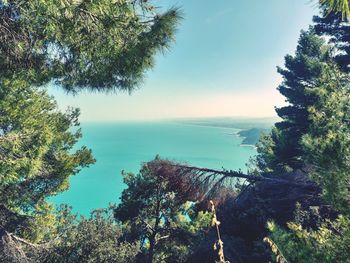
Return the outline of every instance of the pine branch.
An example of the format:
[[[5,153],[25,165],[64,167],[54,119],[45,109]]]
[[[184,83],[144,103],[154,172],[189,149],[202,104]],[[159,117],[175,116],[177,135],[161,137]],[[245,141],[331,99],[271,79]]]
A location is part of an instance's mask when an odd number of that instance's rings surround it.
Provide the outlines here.
[[[8,233],[10,232],[5,231],[5,235],[9,238],[10,238],[18,242],[26,245],[37,249],[37,248],[42,249],[47,249],[47,244],[36,244],[24,239],[17,236],[12,233]]]

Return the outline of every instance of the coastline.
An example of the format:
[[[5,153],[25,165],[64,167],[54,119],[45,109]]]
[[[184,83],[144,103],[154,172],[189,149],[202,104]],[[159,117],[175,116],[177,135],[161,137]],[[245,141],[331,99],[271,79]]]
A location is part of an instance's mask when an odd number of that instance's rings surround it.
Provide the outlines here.
[[[256,149],[258,148],[254,145],[250,144],[241,144],[238,146],[245,147],[251,147],[255,149]]]

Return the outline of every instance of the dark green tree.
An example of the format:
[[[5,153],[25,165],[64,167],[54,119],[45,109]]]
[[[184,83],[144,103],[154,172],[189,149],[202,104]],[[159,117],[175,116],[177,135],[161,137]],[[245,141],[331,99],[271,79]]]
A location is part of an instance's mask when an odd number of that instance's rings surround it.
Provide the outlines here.
[[[335,63],[329,62],[323,69],[321,74],[313,86],[304,90],[305,94],[313,97],[313,104],[308,106],[307,111],[308,126],[306,132],[301,137],[299,144],[302,150],[301,159],[305,166],[309,167],[309,175],[320,187],[326,204],[342,214],[339,218],[335,220],[335,213],[325,214],[325,218],[320,216],[321,207],[309,207],[295,218],[295,222],[289,222],[286,229],[283,225],[268,224],[271,234],[271,238],[267,239],[274,252],[272,256],[275,260],[277,255],[280,259],[282,254],[290,262],[349,262],[349,237],[350,229],[349,225],[350,197],[349,193],[350,185],[350,95],[350,82],[349,75],[341,71]],[[264,154],[263,158],[275,159],[274,153],[270,150],[274,145],[274,137],[265,135],[260,146]],[[280,132],[279,128],[275,128],[275,132]]]
[[[260,171],[265,172],[276,172],[287,171],[302,167],[305,161],[302,159],[303,151],[301,141],[302,136],[308,132],[309,127],[308,112],[308,108],[314,104],[316,99],[313,94],[306,92],[306,90],[315,87],[318,79],[321,75],[329,59],[330,50],[325,44],[323,39],[317,36],[311,28],[309,31],[302,31],[300,37],[296,51],[294,56],[288,55],[285,58],[285,68],[278,67],[278,72],[283,76],[283,83],[277,88],[286,99],[288,105],[280,108],[276,108],[276,112],[283,120],[277,123],[269,136],[265,136],[258,145],[257,165]]]
[[[340,14],[343,20],[345,20],[349,19],[350,15],[349,0],[319,0],[320,6],[323,10],[325,14],[326,15],[330,15],[328,14],[335,13]]]
[[[59,111],[55,102],[39,87],[52,82],[64,87],[68,91],[77,92],[83,88],[105,91],[125,90],[130,91],[140,83],[146,70],[152,67],[156,53],[168,47],[173,38],[176,25],[179,20],[179,11],[175,8],[160,13],[151,2],[140,0],[97,1],[87,0],[59,0],[41,1],[5,0],[0,2],[0,163],[0,215],[1,219],[0,232],[1,237],[9,230],[35,241],[45,239],[51,230],[55,220],[45,199],[68,188],[69,176],[75,174],[82,168],[94,162],[90,151],[84,147],[74,151],[74,146],[81,135],[78,125],[79,110],[73,108],[65,113]],[[47,220],[48,224],[40,224]]]
[[[283,77],[283,82],[278,88],[281,94],[285,96],[289,105],[275,110],[283,120],[277,123],[270,134],[262,137],[258,145],[258,154],[255,160],[259,171],[278,173],[307,167],[312,169],[311,177],[323,188],[323,194],[327,201],[339,210],[344,211],[348,209],[349,188],[350,178],[348,174],[349,167],[350,145],[348,141],[349,135],[349,79],[346,74],[341,72],[331,58],[331,49],[312,31],[302,32],[295,56],[286,56],[285,69],[277,68]]]
[[[44,217],[52,212],[47,203],[47,197],[54,195],[67,189],[69,185],[69,176],[77,173],[81,168],[94,163],[90,150],[85,147],[78,149],[73,148],[81,134],[77,119],[80,112],[76,109],[71,109],[64,113],[59,111],[55,102],[45,91],[29,86],[28,82],[17,75],[14,79],[0,80],[0,214],[12,213],[13,217],[4,216],[1,221],[1,234],[5,231],[16,232],[23,232],[24,225],[19,223],[16,219],[27,219],[23,235],[32,240],[39,240],[45,237],[39,230],[44,229],[46,224],[40,225],[40,218]],[[37,225],[38,229],[27,232],[31,225]],[[52,222],[46,217],[48,226]]]
[[[350,262],[349,258],[350,258],[349,248],[350,244],[350,221],[347,217],[340,216],[339,218],[331,222],[329,221],[323,222],[317,230],[313,229],[305,229],[299,224],[294,222],[288,223],[288,231],[272,223],[268,223],[268,228],[272,233],[271,238],[278,248],[279,252],[278,254],[282,254],[289,262],[308,263],[320,262],[325,263],[334,263],[332,262],[346,263]],[[271,258],[276,259],[275,253]]]
[[[289,105],[275,110],[283,120],[276,124],[270,135],[263,136],[258,146],[258,155],[255,160],[258,168],[256,172],[273,172],[277,175],[284,171],[290,171],[300,168],[305,169],[310,177],[320,186],[327,207],[332,208],[332,212],[320,215],[321,207],[306,207],[302,214],[307,216],[306,222],[298,222],[297,216],[294,223],[289,221],[287,230],[284,225],[277,226],[272,223],[268,225],[272,234],[270,239],[266,239],[273,249],[273,259],[277,262],[339,262],[349,262],[349,202],[350,176],[349,172],[350,148],[349,140],[350,136],[350,96],[348,68],[350,62],[349,49],[349,36],[348,11],[343,11],[342,7],[348,8],[348,0],[343,1],[323,1],[322,17],[315,18],[317,29],[302,33],[295,56],[287,56],[285,60],[285,69],[277,69],[283,75],[283,81],[279,88],[280,93],[285,96]],[[330,43],[326,42],[326,38],[317,37],[314,32],[330,37]],[[334,210],[343,214],[336,221]],[[341,2],[346,5],[339,6]]]
[[[269,225],[272,234],[269,242],[278,256],[282,255],[291,262],[332,262],[336,261],[343,262],[348,262],[349,256],[348,247],[350,199],[349,191],[350,187],[349,161],[350,157],[350,82],[349,75],[340,68],[337,60],[319,60],[320,71],[313,79],[312,85],[305,86],[300,94],[299,101],[306,100],[302,107],[298,107],[296,113],[303,108],[303,122],[295,122],[294,132],[289,134],[297,136],[292,145],[288,144],[282,144],[281,150],[295,149],[292,147],[297,145],[299,152],[295,156],[300,163],[298,166],[290,165],[290,169],[302,168],[307,167],[311,178],[320,186],[325,202],[342,214],[338,219],[334,220],[319,217],[312,227],[299,222],[289,222],[287,230],[281,226]],[[261,141],[259,150],[258,163],[267,164],[272,163],[272,170],[276,171],[273,165],[275,161],[280,161],[274,147],[285,137],[285,126],[277,124],[271,136],[265,136]],[[290,118],[291,114],[294,119],[297,114],[292,115],[292,111],[287,111],[283,123]],[[282,92],[288,100],[293,97],[294,93]],[[311,208],[307,208],[306,214],[310,214]],[[295,74],[295,80],[299,79]],[[318,207],[313,208],[316,212]],[[290,137],[287,142],[291,141]]]
[[[176,169],[170,162],[157,159],[144,164],[138,174],[134,174],[130,173],[124,174],[124,181],[128,187],[122,192],[121,203],[115,209],[115,218],[119,221],[123,223],[126,229],[125,236],[126,240],[130,242],[140,241],[142,253],[140,257],[141,262],[184,262],[195,242],[202,234],[200,230],[209,227],[211,217],[210,213],[196,212],[195,202],[197,198],[196,193],[191,191],[187,191],[189,181],[177,174]]]
[[[316,102],[308,108],[309,118],[309,129],[302,139],[302,144],[304,151],[304,158],[306,163],[314,168],[311,174],[313,178],[321,187],[323,191],[323,195],[328,203],[332,204],[337,210],[347,214],[350,212],[350,197],[349,193],[350,181],[350,102],[350,79],[348,75],[343,73],[335,65],[330,64],[320,78],[317,87],[305,91],[309,94],[311,94],[316,98]]]
[[[41,262],[60,263],[64,262],[69,263],[91,262],[100,263],[130,263],[135,262],[135,257],[139,252],[139,248],[138,244],[132,244],[118,240],[122,237],[122,231],[119,225],[115,223],[110,209],[101,209],[92,212],[89,218],[83,217],[79,218],[71,212],[71,208],[62,205],[56,215],[54,228],[58,235],[48,237],[44,242],[34,243],[16,236],[11,233],[6,233],[2,239],[2,242],[7,241],[4,245],[0,247],[0,262],[16,263],[21,262]]]
[[[49,254],[44,255],[46,262],[58,263],[62,262],[73,263],[85,262],[108,263],[131,263],[135,262],[135,258],[139,251],[139,245],[126,242],[121,242],[122,232],[121,228],[115,221],[110,209],[105,209],[97,210],[92,212],[90,218],[82,218],[78,220],[76,216],[71,214],[69,209],[65,208],[59,213],[58,220],[58,231],[60,234],[60,239],[52,245]]]
[[[14,73],[26,73],[26,78],[31,84],[42,85],[52,80],[69,91],[77,92],[83,88],[106,91],[113,91],[118,90],[131,91],[142,81],[145,71],[153,66],[156,53],[167,48],[174,37],[174,33],[180,16],[178,9],[174,8],[159,13],[157,8],[150,1],[138,0],[103,0],[99,1],[89,0],[50,0],[46,1],[36,0],[29,1],[19,0],[2,0],[0,4],[0,78],[12,77]]]
[[[321,15],[314,17],[315,26],[314,27],[317,34],[321,36],[326,36],[329,40],[327,41],[336,48],[337,52],[334,53],[334,59],[337,63],[340,68],[344,71],[349,71],[350,59],[350,26],[349,22],[350,18],[349,5],[349,0],[341,0],[337,1],[333,0],[327,0],[321,7]],[[343,11],[341,11],[343,7]]]

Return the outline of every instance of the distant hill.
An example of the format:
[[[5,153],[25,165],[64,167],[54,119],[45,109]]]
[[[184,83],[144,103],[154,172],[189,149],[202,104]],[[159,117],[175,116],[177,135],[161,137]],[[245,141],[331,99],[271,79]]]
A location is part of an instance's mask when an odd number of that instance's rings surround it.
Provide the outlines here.
[[[260,137],[262,133],[268,133],[271,129],[274,124],[280,120],[276,117],[264,118],[251,118],[225,117],[223,118],[201,118],[183,119],[179,119],[175,121],[186,124],[206,126],[219,127],[229,128],[242,129],[237,134],[244,138],[242,144],[250,145],[254,145],[258,142]]]
[[[249,118],[227,117],[221,118],[201,118],[183,119],[179,119],[175,121],[186,124],[199,125],[206,126],[221,127],[241,129],[247,130],[248,129],[258,128],[263,129],[270,129],[279,119],[275,117],[265,118]]]
[[[243,130],[239,132],[238,133],[239,136],[244,137],[242,144],[250,145],[254,145],[258,142],[260,137],[262,133],[267,133],[271,130],[270,129],[258,128],[253,128],[251,129]]]

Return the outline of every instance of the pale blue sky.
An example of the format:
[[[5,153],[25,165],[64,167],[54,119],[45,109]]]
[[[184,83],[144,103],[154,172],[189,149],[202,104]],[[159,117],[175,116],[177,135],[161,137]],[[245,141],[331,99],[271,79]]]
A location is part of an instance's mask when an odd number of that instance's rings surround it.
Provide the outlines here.
[[[169,0],[159,0],[153,2],[160,6],[181,6],[185,17],[178,29],[177,38],[170,51],[158,56],[155,68],[148,73],[144,84],[130,95],[125,93],[114,94],[102,94],[85,92],[77,96],[67,95],[58,88],[54,88],[50,91],[56,98],[62,108],[69,106],[80,107],[82,112],[81,121],[143,120],[183,117],[244,116],[255,117],[275,116],[274,106],[283,104],[283,99],[276,90],[281,79],[276,70],[276,65],[283,65],[283,57],[288,53],[294,52],[299,34],[301,29],[307,29],[312,20],[312,16],[317,13],[316,1],[304,0]]]

